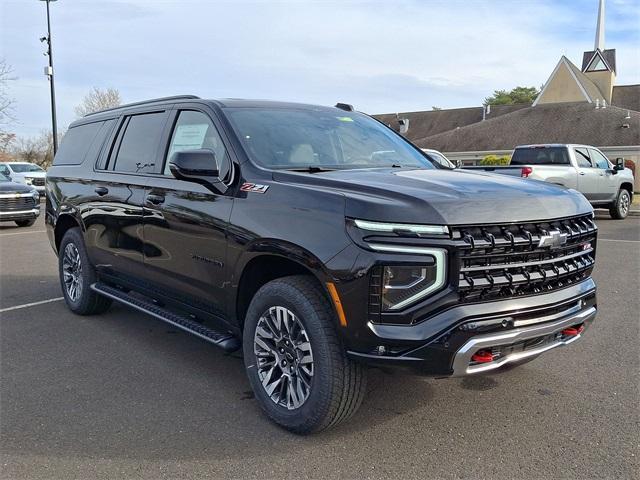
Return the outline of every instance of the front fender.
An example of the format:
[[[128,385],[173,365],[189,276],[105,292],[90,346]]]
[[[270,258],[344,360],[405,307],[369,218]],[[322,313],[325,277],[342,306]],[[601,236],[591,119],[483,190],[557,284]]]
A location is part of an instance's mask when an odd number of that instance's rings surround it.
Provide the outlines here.
[[[235,287],[239,283],[242,273],[246,269],[247,264],[258,257],[265,256],[273,256],[292,261],[309,270],[319,281],[323,282],[327,281],[330,277],[323,262],[315,255],[308,250],[291,242],[279,239],[267,238],[261,238],[254,241],[247,245],[245,249],[230,267],[230,274],[231,282]]]

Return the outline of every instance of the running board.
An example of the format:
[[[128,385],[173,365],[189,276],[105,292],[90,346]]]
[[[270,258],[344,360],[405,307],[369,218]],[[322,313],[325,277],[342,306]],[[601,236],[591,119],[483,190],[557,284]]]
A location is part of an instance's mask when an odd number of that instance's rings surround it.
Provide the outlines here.
[[[116,288],[100,283],[95,283],[91,285],[91,289],[104,296],[131,307],[188,332],[216,345],[226,351],[231,352],[238,350],[241,346],[239,339],[231,334],[218,331],[203,325],[189,318],[167,310],[155,304],[151,301],[138,298],[130,295]]]

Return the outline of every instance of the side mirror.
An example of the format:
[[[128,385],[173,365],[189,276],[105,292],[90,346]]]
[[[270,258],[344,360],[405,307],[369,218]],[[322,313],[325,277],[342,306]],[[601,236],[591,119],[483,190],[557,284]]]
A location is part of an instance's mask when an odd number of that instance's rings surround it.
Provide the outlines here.
[[[616,171],[620,171],[624,170],[624,159],[622,158],[616,158],[616,162],[614,166],[614,170]]]
[[[226,185],[219,179],[219,167],[214,152],[208,149],[197,149],[195,150],[187,150],[174,153],[170,159],[169,164],[170,170],[174,177],[180,180],[188,181],[201,184],[213,190],[218,193],[225,193],[227,189]]]

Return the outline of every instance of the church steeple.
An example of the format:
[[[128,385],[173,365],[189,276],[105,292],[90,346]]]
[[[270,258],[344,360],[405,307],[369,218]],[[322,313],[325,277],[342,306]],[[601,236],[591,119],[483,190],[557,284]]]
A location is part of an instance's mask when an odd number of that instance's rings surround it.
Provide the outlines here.
[[[597,21],[595,37],[595,43],[593,51],[584,52],[583,56],[582,71],[601,91],[604,99],[609,103],[611,102],[613,87],[615,83],[616,69],[616,53],[615,49],[605,49],[605,0],[599,0],[598,16]]]
[[[599,4],[597,24],[595,39],[594,50],[604,51],[605,39],[605,0],[599,0]]]

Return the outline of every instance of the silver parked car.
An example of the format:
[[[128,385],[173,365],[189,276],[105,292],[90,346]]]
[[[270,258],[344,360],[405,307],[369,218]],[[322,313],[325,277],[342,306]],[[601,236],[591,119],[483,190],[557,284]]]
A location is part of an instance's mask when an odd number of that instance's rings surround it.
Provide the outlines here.
[[[45,183],[46,171],[36,164],[25,162],[0,162],[0,174],[4,175],[14,182],[33,186],[42,195],[45,191]]]
[[[624,160],[619,157],[613,165],[600,150],[593,146],[573,144],[542,144],[515,147],[509,166],[463,167],[471,169],[478,169],[501,174],[509,175],[556,184],[577,190],[584,195],[594,208],[607,208],[614,219],[624,219],[628,214],[634,192],[634,179],[632,171],[624,166]]]
[[[433,161],[446,168],[454,169],[457,168],[455,164],[448,159],[444,154],[436,150],[430,149],[424,149],[423,147],[422,151]]]

